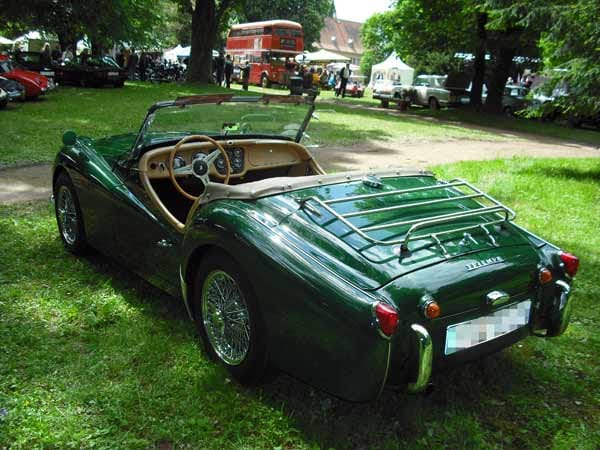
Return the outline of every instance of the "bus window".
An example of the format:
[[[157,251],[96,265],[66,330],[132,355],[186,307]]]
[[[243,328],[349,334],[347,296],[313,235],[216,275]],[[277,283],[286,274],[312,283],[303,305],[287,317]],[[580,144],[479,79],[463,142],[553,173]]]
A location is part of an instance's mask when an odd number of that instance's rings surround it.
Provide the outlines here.
[[[284,29],[276,29],[275,32],[276,35],[279,36],[285,36],[283,37],[289,36],[288,30]]]

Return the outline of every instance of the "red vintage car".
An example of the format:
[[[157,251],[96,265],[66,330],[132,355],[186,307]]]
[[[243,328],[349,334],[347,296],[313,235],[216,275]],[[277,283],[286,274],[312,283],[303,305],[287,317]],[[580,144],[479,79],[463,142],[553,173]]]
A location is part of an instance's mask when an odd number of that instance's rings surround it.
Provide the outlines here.
[[[25,87],[25,94],[27,98],[35,98],[46,93],[48,89],[48,79],[44,76],[38,73],[24,70],[13,65],[10,59],[6,56],[0,54],[0,76],[13,80],[21,84]]]

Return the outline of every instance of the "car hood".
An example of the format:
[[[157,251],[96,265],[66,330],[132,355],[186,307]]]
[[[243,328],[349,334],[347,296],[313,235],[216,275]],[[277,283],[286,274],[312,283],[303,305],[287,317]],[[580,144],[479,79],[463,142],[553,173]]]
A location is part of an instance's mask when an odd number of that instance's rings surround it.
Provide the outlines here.
[[[380,241],[401,239],[409,228],[401,226],[367,232],[368,236],[381,242],[375,242],[365,239],[331,214],[322,204],[310,199],[315,198],[326,201],[392,190],[421,188],[438,184],[438,180],[431,176],[400,176],[385,179],[383,190],[369,186],[362,181],[354,181],[299,190],[260,199],[254,204],[260,209],[256,214],[290,245],[295,246],[309,255],[324,267],[363,289],[370,290],[378,289],[398,277],[450,260],[482,252],[491,255],[485,258],[502,258],[507,249],[522,245],[524,252],[535,253],[535,249],[522,231],[508,223],[503,226],[487,225],[488,235],[481,227],[468,232],[442,233],[449,230],[472,225],[482,221],[483,216],[471,217],[429,227],[426,231],[439,233],[439,244],[432,239],[422,239],[409,242],[408,251],[402,252],[400,244],[387,244]],[[390,210],[385,209],[403,204],[433,200],[438,201],[450,194],[438,191],[400,196],[394,195],[336,203],[327,206],[347,216],[347,220],[355,226],[362,228],[465,211],[482,206],[471,199],[441,202],[437,204]],[[382,210],[374,214],[351,216],[356,213],[367,209]],[[492,215],[487,215],[485,220],[489,220]]]

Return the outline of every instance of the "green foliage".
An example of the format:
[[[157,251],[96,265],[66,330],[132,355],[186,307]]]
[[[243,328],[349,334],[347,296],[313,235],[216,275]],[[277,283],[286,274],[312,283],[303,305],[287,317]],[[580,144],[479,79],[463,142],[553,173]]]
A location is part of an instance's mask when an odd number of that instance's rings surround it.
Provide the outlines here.
[[[253,0],[244,2],[246,3],[241,7],[241,12],[238,20],[242,22],[246,21],[250,22],[277,19],[284,19],[298,22],[303,25],[304,33],[305,48],[310,48],[314,42],[318,42],[321,29],[322,29],[325,17],[333,15],[335,8],[333,0],[306,0],[302,1],[292,0]]]
[[[538,27],[543,29],[540,45],[547,70],[546,75],[552,78],[548,90],[557,85],[567,86],[568,95],[557,98],[556,103],[562,111],[570,115],[592,115],[600,113],[600,26],[600,3],[587,0],[537,0],[533,2],[519,1],[498,11],[499,20],[518,17],[520,26],[531,28]]]
[[[164,20],[164,0],[9,0],[0,17],[0,27],[24,30],[37,29],[56,33],[63,44],[72,44],[86,34],[93,45],[105,48],[111,46],[113,42],[127,42],[137,45],[155,45],[159,43],[158,34],[153,33]]]

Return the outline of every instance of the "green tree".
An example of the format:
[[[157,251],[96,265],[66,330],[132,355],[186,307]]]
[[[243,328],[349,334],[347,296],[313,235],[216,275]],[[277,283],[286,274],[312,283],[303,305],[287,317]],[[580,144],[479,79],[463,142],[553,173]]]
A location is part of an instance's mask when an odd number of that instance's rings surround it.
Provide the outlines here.
[[[542,29],[539,43],[547,73],[551,78],[548,89],[560,84],[567,87],[568,95],[559,97],[556,101],[568,115],[597,115],[600,111],[600,26],[600,3],[587,0],[537,0],[530,2],[516,1],[496,10],[495,22],[514,21],[525,29]]]
[[[62,46],[73,44],[85,35],[91,40],[94,51],[98,53],[115,42],[127,42],[140,45],[151,42],[153,38],[152,32],[162,20],[161,0],[7,0],[0,21],[0,27],[18,30],[37,29],[57,34]]]
[[[536,53],[537,49],[526,44],[536,41],[539,34],[538,27],[525,27],[522,20],[525,9],[508,9],[517,2],[513,0],[486,0],[482,2],[471,0],[399,0],[392,11],[373,17],[374,23],[367,22],[362,38],[372,54],[393,49],[408,63],[414,66],[417,72],[450,72],[459,69],[462,63],[455,58],[456,53],[469,53],[474,55],[471,69],[472,75],[471,105],[481,104],[482,85],[487,71],[488,93],[486,105],[488,109],[500,109],[504,85],[513,66],[513,59],[517,54],[526,56],[531,53]],[[486,64],[486,54],[491,55],[491,60]]]
[[[284,0],[253,0],[245,3],[241,10],[239,21],[245,21],[250,22],[277,19],[283,19],[299,22],[303,27],[305,48],[311,48],[313,43],[317,42],[319,39],[320,32],[324,25],[324,21],[325,17],[332,16],[335,12],[335,8],[333,0],[306,0],[302,1]]]

